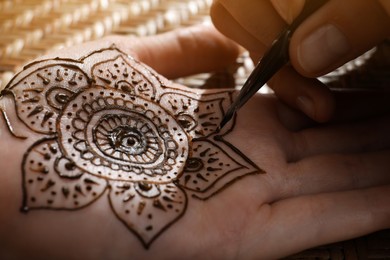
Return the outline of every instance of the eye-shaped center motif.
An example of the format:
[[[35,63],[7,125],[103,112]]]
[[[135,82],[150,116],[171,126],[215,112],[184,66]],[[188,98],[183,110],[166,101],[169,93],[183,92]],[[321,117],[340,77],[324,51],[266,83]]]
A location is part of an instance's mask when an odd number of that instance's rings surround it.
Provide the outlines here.
[[[111,146],[113,146],[115,150],[124,152],[128,152],[130,154],[140,154],[145,150],[146,144],[145,136],[136,129],[131,127],[121,126],[116,128],[108,134],[108,138]]]
[[[151,126],[151,122],[140,116],[133,118],[131,114],[111,115],[110,114],[103,117],[98,124],[97,128],[94,131],[94,138],[97,142],[98,147],[100,151],[107,155],[125,159],[124,156],[129,159],[134,161],[134,156],[139,156],[143,154],[148,154],[148,159],[145,158],[141,161],[153,161],[155,157],[161,155],[161,149],[160,144],[156,139],[159,137],[156,132]]]
[[[115,160],[119,163],[132,164],[149,164],[157,161],[163,154],[164,150],[163,142],[164,142],[155,126],[151,120],[145,117],[140,113],[129,111],[124,111],[120,114],[111,114],[109,109],[109,113],[102,116],[100,120],[96,122],[96,126],[91,130],[94,141],[90,144],[92,147],[96,146],[104,156]],[[99,116],[102,113],[98,113],[95,115]]]

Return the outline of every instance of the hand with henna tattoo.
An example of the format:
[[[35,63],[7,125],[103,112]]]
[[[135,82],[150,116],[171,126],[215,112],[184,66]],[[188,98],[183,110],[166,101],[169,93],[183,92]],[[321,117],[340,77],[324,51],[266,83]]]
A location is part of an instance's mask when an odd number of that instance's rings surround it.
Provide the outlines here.
[[[352,103],[338,119],[328,125],[316,125],[301,114],[283,105],[273,96],[257,95],[222,132],[217,132],[217,126],[237,92],[232,90],[195,90],[171,82],[152,69],[171,77],[219,68],[231,62],[237,54],[236,46],[208,27],[197,27],[184,32],[180,30],[156,37],[133,39],[113,37],[45,57],[26,66],[23,71],[16,75],[1,93],[0,104],[4,120],[1,126],[2,143],[1,158],[3,167],[1,176],[0,257],[9,258],[35,257],[40,258],[102,258],[114,259],[131,258],[196,259],[202,257],[219,259],[242,258],[279,258],[310,247],[353,237],[389,227],[389,206],[386,199],[390,193],[387,156],[390,143],[388,106],[384,105],[387,96],[373,93],[370,111],[358,108],[359,95],[339,93],[339,97]]]

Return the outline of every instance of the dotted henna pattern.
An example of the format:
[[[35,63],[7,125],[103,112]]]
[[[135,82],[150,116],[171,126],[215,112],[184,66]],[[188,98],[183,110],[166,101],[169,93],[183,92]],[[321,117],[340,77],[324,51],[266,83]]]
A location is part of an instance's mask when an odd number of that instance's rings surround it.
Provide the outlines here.
[[[206,200],[244,175],[263,172],[235,147],[223,139],[223,135],[229,133],[231,129],[221,135],[216,132],[218,125],[231,101],[232,92],[218,90],[203,92],[182,87],[178,88],[146,66],[114,47],[96,51],[78,60],[62,59],[43,60],[32,63],[14,78],[2,92],[2,100],[8,99],[14,102],[17,117],[30,131],[42,136],[26,150],[22,163],[23,189],[23,213],[35,209],[74,210],[88,206],[105,194],[108,196],[111,209],[119,220],[138,237],[146,249],[165,230],[184,215],[190,198]],[[11,131],[10,121],[6,120]],[[6,112],[2,111],[7,120]]]

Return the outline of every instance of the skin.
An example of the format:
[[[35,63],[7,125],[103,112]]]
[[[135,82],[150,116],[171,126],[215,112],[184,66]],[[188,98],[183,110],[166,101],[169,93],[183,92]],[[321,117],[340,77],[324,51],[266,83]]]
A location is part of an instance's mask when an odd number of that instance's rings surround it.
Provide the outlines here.
[[[202,257],[218,259],[269,259],[280,258],[311,247],[359,236],[378,230],[390,227],[390,207],[387,199],[390,195],[389,155],[390,139],[388,133],[390,129],[388,107],[384,104],[388,97],[382,93],[365,94],[339,93],[335,101],[343,112],[328,125],[317,125],[300,113],[288,107],[273,96],[257,95],[239,112],[234,130],[224,137],[267,173],[244,177],[207,201],[191,200],[184,217],[167,230],[146,251],[139,241],[111,212],[107,200],[101,199],[88,207],[78,211],[66,212],[45,210],[29,212],[26,216],[19,211],[22,199],[21,184],[21,159],[24,152],[38,137],[31,134],[27,140],[20,140],[13,137],[6,128],[5,124],[0,125],[2,147],[9,148],[1,150],[2,166],[0,197],[1,212],[0,217],[0,258],[30,258],[89,259],[104,258],[120,259],[157,257],[163,259],[198,259]],[[197,53],[204,51],[196,48],[184,49],[161,48],[157,50],[150,39],[125,39],[111,38],[83,46],[78,52],[68,51],[77,57],[96,48],[114,42],[119,45],[132,46],[128,52],[142,60],[142,48],[149,48],[150,56],[166,55],[177,62],[164,68],[175,76],[181,76],[180,66],[190,60],[199,64],[206,63]],[[218,50],[234,57],[237,52],[236,47],[211,29],[197,28],[192,36],[211,47],[208,51]],[[360,105],[363,97],[370,110],[363,110]],[[204,29],[211,35],[206,40],[201,36]],[[145,58],[150,66],[154,66],[153,60]],[[177,39],[174,32],[167,39]],[[221,66],[219,62],[208,66]],[[9,114],[11,120],[14,115]]]
[[[329,90],[313,78],[320,76],[332,71],[341,65],[379,44],[390,35],[390,3],[386,1],[349,0],[345,1],[330,0],[301,24],[292,36],[289,50],[291,65],[282,69],[269,83],[279,98],[289,105],[300,110],[313,119],[319,122],[323,122],[329,120],[334,112],[335,106],[334,100]],[[212,19],[216,27],[224,34],[249,50],[254,60],[258,61],[270,46],[281,30],[291,23],[300,12],[305,2],[304,0],[285,1],[281,0],[265,0],[261,1],[251,0],[246,1],[214,0],[211,12]],[[328,34],[328,38],[322,38],[317,41],[306,41],[312,35],[324,28],[328,30],[329,26],[339,31],[344,40],[343,44],[339,42],[340,37]],[[310,49],[309,53],[304,51],[304,47]],[[294,87],[289,86],[293,82]],[[326,44],[333,41],[333,44]],[[342,50],[337,48],[341,46]],[[307,60],[311,62],[303,62]]]

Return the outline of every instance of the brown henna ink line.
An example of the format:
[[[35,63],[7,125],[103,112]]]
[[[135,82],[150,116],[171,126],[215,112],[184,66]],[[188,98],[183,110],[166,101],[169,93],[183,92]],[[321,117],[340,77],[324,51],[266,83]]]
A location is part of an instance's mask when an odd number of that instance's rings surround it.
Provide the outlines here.
[[[196,194],[192,194],[192,196],[191,197],[199,200],[206,201],[217,194],[223,191],[232,185],[239,180],[240,180],[245,177],[250,175],[254,175],[259,173],[258,170],[256,170],[251,172],[244,174],[246,175],[239,176],[233,179],[226,183],[219,189],[212,193],[206,197],[200,197]]]
[[[37,76],[42,79],[43,83],[46,85],[50,84],[50,80],[39,73],[37,73]]]
[[[202,175],[199,173],[198,172],[196,176],[199,180],[200,179],[205,182],[208,182],[208,179],[207,179]]]
[[[141,215],[146,205],[147,204],[143,201],[142,201],[140,202],[139,202],[137,210],[137,214],[140,215]]]
[[[128,194],[128,196],[127,194],[125,198],[123,198],[123,202],[127,202],[132,200],[135,196],[134,194]]]
[[[70,192],[69,189],[70,188],[64,187],[63,186],[61,190],[65,198],[68,198]]]
[[[186,186],[187,184],[190,180],[192,176],[190,175],[185,175],[185,182]]]
[[[27,117],[31,117],[37,114],[38,114],[43,111],[44,107],[41,105],[37,105],[27,116]]]
[[[72,77],[68,82],[68,84],[73,86],[77,85],[77,82],[75,80],[77,74],[75,71]]]
[[[100,76],[97,76],[97,78],[98,78],[103,81],[103,82],[107,84],[111,84],[111,81],[107,79]]]
[[[128,54],[124,53],[124,52],[117,48],[115,44],[112,44],[108,47],[103,48],[96,50],[95,50],[84,56],[83,56],[77,60],[81,63],[83,63],[85,59],[93,55],[104,52],[105,51],[111,50],[115,50],[122,54],[126,56],[128,56]],[[130,55],[131,59],[134,59],[131,57]]]
[[[58,93],[55,97],[55,99],[58,103],[63,104],[67,103],[68,102],[68,98],[69,98],[66,94],[60,93]],[[72,94],[74,94],[73,92]]]
[[[25,136],[20,136],[15,133],[13,128],[7,115],[3,109],[1,107],[0,110],[5,121],[7,127],[10,133],[15,137],[21,139],[27,139],[27,137]]]
[[[27,75],[20,79],[18,82],[14,83],[13,84],[12,79],[7,85],[2,92],[4,91],[8,91],[12,93],[14,95],[12,91],[13,88],[19,85],[23,81],[31,75],[36,73],[38,71],[53,67],[58,66],[78,71],[80,73],[85,77],[88,84],[92,84],[92,79],[83,71],[77,66],[72,64],[59,63],[57,64],[51,64],[40,67],[32,71]],[[45,88],[36,88],[34,89],[25,89],[25,91],[36,91],[35,89],[40,90],[38,89],[42,89],[41,93],[44,89]],[[54,59],[47,59],[49,60],[44,60],[46,61],[50,61]],[[37,61],[38,64],[42,61]],[[13,79],[17,78],[15,75]],[[66,59],[63,61],[67,61]],[[17,75],[21,73],[21,72],[17,74]]]
[[[118,55],[113,58],[108,60],[106,60],[96,63],[92,66],[91,71],[94,71],[96,67],[102,64],[110,62],[113,62],[119,58],[122,58],[128,66],[138,73],[139,75],[143,75],[144,76],[143,79],[144,80],[152,86],[153,86],[152,82],[150,81],[148,77],[143,74],[145,73],[143,73],[130,64],[124,59],[122,55]],[[114,49],[121,53],[126,57],[129,58],[141,67],[145,68],[144,67],[141,63],[135,60],[135,59],[119,50],[115,47]],[[152,97],[155,97],[156,94],[154,89]],[[101,79],[100,76],[92,75],[95,76]],[[147,68],[145,71],[150,72]],[[102,49],[102,51],[105,51],[107,49]],[[112,82],[108,83],[109,84]]]
[[[139,234],[135,231],[133,231],[140,239],[144,245],[147,245],[144,247],[148,247],[155,238],[160,234],[169,226],[175,222],[183,215],[186,210],[187,203],[187,199],[184,200],[185,205],[184,209],[174,220],[170,222],[153,237],[149,242],[145,243],[145,242]],[[132,230],[121,217],[119,217],[114,209],[111,201],[109,200],[111,208],[120,220],[131,230]],[[171,200],[174,201],[170,198],[165,196],[165,199],[163,196],[163,199],[169,201]],[[143,75],[143,74],[138,71],[137,69],[133,68],[136,71]],[[185,192],[183,191],[183,196],[187,196]],[[152,227],[147,227],[147,229],[150,229]],[[76,98],[73,95],[72,99]],[[182,190],[180,187],[177,187],[177,188]],[[127,64],[131,67],[133,67],[129,65],[131,64]],[[152,86],[151,82],[149,82]],[[149,72],[151,71],[146,70]],[[107,185],[108,187],[108,182]]]
[[[43,92],[44,88],[40,87],[35,88],[23,89],[23,93],[28,92],[36,92],[38,94],[42,92]]]
[[[54,154],[56,154],[58,152],[57,148],[51,145],[49,147],[50,152]]]
[[[113,78],[115,81],[117,78],[117,76],[112,73],[108,68],[107,71],[110,75],[112,79]]]
[[[47,209],[58,211],[64,210],[68,211],[72,211],[81,209],[87,207],[93,203],[101,197],[105,192],[109,183],[106,182],[104,188],[99,195],[94,198],[88,203],[80,207],[70,208],[54,208],[47,206],[41,206],[37,207],[29,208],[28,203],[28,199],[29,195],[27,191],[26,182],[27,184],[26,178],[26,174],[25,167],[27,163],[27,158],[30,152],[38,145],[46,142],[55,141],[57,137],[48,137],[41,139],[36,142],[27,149],[23,156],[21,167],[22,169],[22,192],[23,190],[22,201],[21,212],[26,213],[31,209],[36,210],[49,210]],[[63,194],[66,198],[69,196],[70,192],[67,187],[62,187],[61,190]],[[53,186],[51,183],[47,183],[43,190],[47,187],[49,188]]]
[[[215,162],[219,160],[219,158],[209,158],[207,162],[210,163],[211,163]],[[211,157],[213,154],[210,154]]]
[[[98,183],[88,178],[85,178],[84,181],[87,185],[88,184],[97,185]]]
[[[121,74],[126,78],[128,78],[129,74],[127,70],[127,67],[125,67],[124,72]]]
[[[146,250],[149,249],[150,245],[163,233],[172,225],[178,221],[184,214],[187,210],[188,200],[187,195],[180,186],[175,185],[176,187],[182,191],[184,198],[183,200],[185,204],[184,205],[182,212],[175,217],[177,218],[174,219],[162,228],[161,227],[160,231],[155,234],[148,242],[144,241],[140,234],[135,230],[130,227],[118,214],[115,210],[113,205],[110,199],[108,199],[111,209],[115,216],[123,223],[125,227],[133,233],[139,240]],[[155,204],[153,201],[153,205],[155,206]]]
[[[77,184],[74,189],[75,189],[75,191],[83,196],[85,196],[85,195],[80,185]]]
[[[144,191],[148,191],[152,189],[153,188],[151,184],[146,182],[139,182],[138,185],[140,189]]]
[[[201,124],[203,128],[204,127],[214,127],[219,125],[214,123],[209,122],[205,122]]]
[[[63,81],[63,77],[60,75],[60,71],[61,70],[57,69],[56,76],[55,80],[59,82]]]
[[[53,180],[49,179],[43,188],[40,189],[41,192],[47,191],[49,189],[56,184],[55,183]]]
[[[28,196],[26,184],[26,178],[25,167],[28,155],[34,149],[34,145],[31,145],[26,151],[23,156],[21,167],[22,175],[22,189],[23,193],[22,200],[22,206],[20,210],[25,213],[27,213],[29,209],[29,208],[27,205]],[[42,139],[38,141],[37,140],[36,144],[40,144],[47,141],[48,140],[53,140],[51,139]]]
[[[211,189],[223,178],[229,174],[233,172],[247,167],[244,166],[238,163],[239,167],[234,168],[226,172],[222,175],[217,178],[212,184],[202,191],[204,193],[205,193]],[[225,187],[229,182],[225,184],[224,184],[221,188],[213,193],[212,194],[215,194],[221,191],[227,187]],[[199,190],[190,188],[184,186],[184,188],[185,188],[194,192],[199,192]],[[258,172],[257,170],[253,172],[254,173]],[[250,174],[252,173],[248,173],[243,176]],[[178,185],[182,186],[179,184],[178,184]],[[211,197],[211,195],[210,196],[207,197]],[[238,178],[237,176],[236,178]]]
[[[228,142],[225,141],[222,136],[218,135],[215,135],[214,138],[214,140],[222,142],[235,152],[241,156],[244,160],[252,166],[260,172],[258,173],[264,173],[266,172],[261,169],[245,155],[238,149]]]
[[[168,100],[168,103],[171,105],[172,109],[176,110],[179,108],[177,106],[173,104],[171,100]]]
[[[198,116],[199,119],[202,119],[207,117],[213,114],[216,114],[213,112],[209,112],[211,113],[205,113]]]
[[[212,148],[207,148],[207,149],[200,153],[199,155],[202,157],[206,156],[206,155],[211,149]]]
[[[49,172],[48,168],[44,166],[41,166],[43,167],[39,167],[38,169],[31,168],[31,167],[28,169],[34,172],[45,174],[48,174]]]
[[[222,170],[222,168],[218,168],[208,167],[206,168],[208,172],[209,170],[210,172],[215,171]]]
[[[24,66],[22,70],[14,75],[14,76],[12,80],[8,83],[4,89],[10,89],[10,86],[19,84],[25,77],[16,83],[13,83],[13,79],[14,79],[15,79],[26,70],[35,65],[43,62],[50,61],[57,61],[75,63],[81,63],[83,62],[72,59],[64,58],[60,58],[56,57],[56,58],[45,59],[36,61],[34,61]],[[30,72],[29,76],[31,74]]]
[[[24,71],[25,70],[35,65],[43,62],[52,61],[57,61],[64,62],[64,61],[72,63],[81,63],[83,62],[73,59],[67,58],[63,58],[55,57],[57,58],[52,58],[40,60],[32,62],[24,66],[22,71],[17,74],[17,75]]]
[[[48,111],[47,110],[41,122],[41,127],[43,127],[46,122],[54,115],[54,112]]]
[[[39,96],[35,96],[35,97],[28,99],[22,101],[22,103],[38,103],[40,101],[40,97]]]
[[[164,211],[167,211],[165,207],[163,205],[159,199],[154,199],[153,204],[154,207]]]
[[[234,168],[226,172],[222,175],[217,178],[210,186],[203,190],[203,194],[204,193],[213,188],[215,184],[219,182],[224,176],[226,176],[232,172],[236,171],[240,169],[247,168],[247,167],[238,162],[218,145],[209,140],[207,137],[201,137],[199,138],[193,139],[198,142],[202,142],[209,143],[214,146],[220,150],[231,160],[240,167]],[[257,169],[253,172],[257,172],[262,171],[257,166],[253,168]],[[191,190],[195,192],[199,192],[198,190],[187,188],[189,187],[183,187],[190,190]],[[221,136],[222,143],[226,144],[226,143]],[[234,149],[231,149],[234,151],[239,149],[236,148],[232,145]],[[243,158],[245,161],[248,160],[244,155]],[[221,190],[225,188],[226,184],[221,188]],[[214,194],[220,191],[219,190],[213,193]],[[240,152],[237,154],[239,155],[242,153]],[[211,195],[207,197],[207,198],[211,197]],[[227,147],[231,148],[230,146]],[[180,185],[179,182],[178,185]]]

